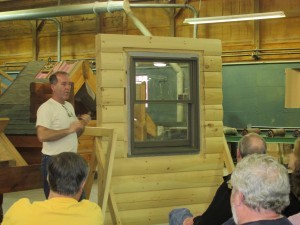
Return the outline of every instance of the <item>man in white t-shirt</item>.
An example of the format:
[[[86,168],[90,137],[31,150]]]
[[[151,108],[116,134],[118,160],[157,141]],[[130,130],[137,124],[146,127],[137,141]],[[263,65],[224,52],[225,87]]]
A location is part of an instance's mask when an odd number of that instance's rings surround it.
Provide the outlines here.
[[[51,85],[52,93],[52,97],[40,106],[37,112],[37,117],[36,126],[38,139],[43,143],[42,153],[43,155],[41,164],[44,181],[44,191],[46,198],[48,198],[49,192],[49,188],[47,180],[47,167],[50,156],[56,155],[62,152],[77,152],[78,142],[78,138],[83,132],[85,126],[90,122],[90,116],[87,114],[81,115],[79,119],[76,116],[72,104],[67,101],[69,99],[71,88],[71,82],[68,73],[61,71],[57,71],[48,78]]]

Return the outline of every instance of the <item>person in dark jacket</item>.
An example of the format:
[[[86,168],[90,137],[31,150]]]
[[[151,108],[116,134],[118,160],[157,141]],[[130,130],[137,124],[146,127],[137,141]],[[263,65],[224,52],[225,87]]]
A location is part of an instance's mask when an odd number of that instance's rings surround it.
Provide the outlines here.
[[[222,224],[232,217],[231,207],[230,204],[231,186],[230,184],[231,174],[227,175],[229,176],[224,177],[224,181],[217,190],[215,195],[212,201],[205,212],[202,215],[194,216],[192,214],[188,209],[182,208],[172,210],[169,215],[169,224],[172,225],[220,225]],[[240,161],[244,157],[250,154],[256,153],[261,154],[266,154],[267,146],[265,141],[262,137],[255,133],[250,133],[242,137],[238,145],[237,152],[237,160]],[[292,215],[300,211],[300,203],[293,193],[290,193],[290,205],[283,211],[283,215],[288,216]]]

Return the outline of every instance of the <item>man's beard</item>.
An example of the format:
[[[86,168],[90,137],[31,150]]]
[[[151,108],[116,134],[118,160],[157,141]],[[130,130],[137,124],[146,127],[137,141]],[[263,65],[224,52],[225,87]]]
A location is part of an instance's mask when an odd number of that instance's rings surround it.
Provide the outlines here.
[[[235,208],[234,206],[231,206],[231,210],[232,212],[233,218],[236,224],[238,224],[238,220]]]

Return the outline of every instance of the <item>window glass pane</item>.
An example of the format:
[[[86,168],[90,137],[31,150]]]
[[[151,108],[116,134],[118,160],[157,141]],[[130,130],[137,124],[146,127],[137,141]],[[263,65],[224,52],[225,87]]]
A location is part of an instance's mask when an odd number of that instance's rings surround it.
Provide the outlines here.
[[[136,95],[136,100],[188,100],[190,97],[190,64],[187,62],[182,62],[178,63],[172,62],[159,62],[162,66],[157,66],[157,62],[149,61],[135,61],[135,73]]]
[[[190,129],[188,126],[188,104],[174,103],[145,103],[141,104],[134,104],[134,138],[135,142],[153,142],[176,141],[189,140],[188,133],[189,135],[188,129]]]
[[[129,90],[130,98],[129,113],[130,121],[129,144],[131,155],[150,154],[175,154],[185,152],[195,152],[199,150],[199,94],[198,90],[199,82],[198,65],[199,67],[198,55],[191,54],[171,53],[141,52],[129,52]]]

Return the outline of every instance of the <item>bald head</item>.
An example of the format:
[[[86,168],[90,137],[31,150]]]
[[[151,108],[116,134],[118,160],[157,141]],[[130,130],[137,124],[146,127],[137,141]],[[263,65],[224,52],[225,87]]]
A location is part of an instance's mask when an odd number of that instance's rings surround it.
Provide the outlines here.
[[[238,152],[241,158],[242,158],[250,154],[255,154],[253,153],[261,154],[265,154],[267,149],[266,143],[264,139],[259,135],[255,133],[250,133],[242,137],[238,145]]]

